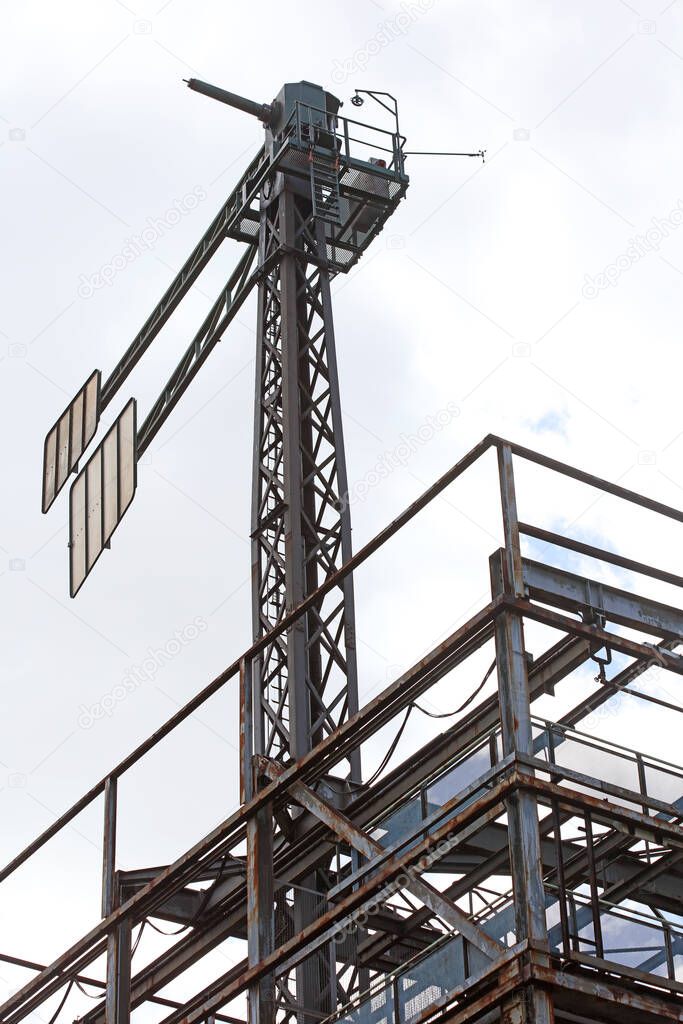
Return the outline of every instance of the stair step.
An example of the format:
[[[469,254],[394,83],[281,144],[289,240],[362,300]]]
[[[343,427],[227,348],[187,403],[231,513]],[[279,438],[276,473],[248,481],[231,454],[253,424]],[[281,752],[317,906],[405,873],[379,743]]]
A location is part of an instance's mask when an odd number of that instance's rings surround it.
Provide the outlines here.
[[[314,216],[325,222],[337,225],[341,224],[341,215],[338,172],[335,158],[333,163],[331,159],[323,157],[313,153],[310,163],[311,197]]]

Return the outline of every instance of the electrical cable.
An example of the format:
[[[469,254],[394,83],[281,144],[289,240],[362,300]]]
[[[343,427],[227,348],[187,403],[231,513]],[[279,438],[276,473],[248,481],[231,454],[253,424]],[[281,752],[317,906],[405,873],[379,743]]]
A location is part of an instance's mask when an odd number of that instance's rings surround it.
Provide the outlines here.
[[[90,999],[98,1001],[102,999],[102,991],[99,987],[97,993],[90,993],[83,987],[83,983],[76,978],[74,981],[76,986],[83,995]]]
[[[66,1002],[74,984],[74,980],[71,978],[66,988],[64,995],[55,1012],[47,1024],[55,1024]]]
[[[414,705],[411,704],[407,707],[405,716],[402,723],[391,744],[383,760],[371,778],[366,781],[365,785],[370,786],[378,779],[388,764],[397,747],[406,726]]]
[[[416,703],[412,705],[419,711],[427,716],[435,719],[448,718],[458,714],[471,704],[484,687],[491,675],[496,665],[496,659],[494,658],[482,681],[469,697],[457,708],[453,711],[444,713],[437,713],[431,712]]]
[[[146,922],[152,928],[160,934],[166,936],[176,936],[186,931],[190,928],[194,926],[204,910],[212,893],[220,881],[223,875],[227,861],[230,855],[227,853],[223,855],[217,875],[212,885],[205,890],[199,905],[195,913],[188,923],[175,931],[165,931],[154,924],[150,918],[146,918]],[[141,934],[140,932],[136,941],[136,947]]]
[[[477,687],[458,708],[453,711],[445,713],[433,713],[423,708],[415,702],[411,702],[407,707],[405,716],[381,763],[371,777],[365,782],[364,786],[372,786],[386,768],[398,745],[405,729],[412,710],[415,709],[432,718],[447,718],[458,714],[471,704],[484,687],[491,675],[496,665],[495,657],[481,681]]]
[[[141,922],[139,930],[134,943],[131,950],[131,961],[135,954],[140,942],[147,921],[146,919]]]

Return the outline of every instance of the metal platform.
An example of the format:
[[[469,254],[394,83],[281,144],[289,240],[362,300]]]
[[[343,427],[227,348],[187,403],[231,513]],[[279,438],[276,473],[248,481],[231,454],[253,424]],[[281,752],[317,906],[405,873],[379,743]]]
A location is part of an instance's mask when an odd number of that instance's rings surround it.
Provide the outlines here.
[[[676,679],[683,674],[683,610],[640,593],[652,579],[681,588],[683,579],[674,573],[518,520],[514,472],[517,462],[534,463],[551,479],[567,477],[651,514],[683,524],[683,512],[497,437],[488,436],[391,523],[116,767],[0,872],[3,882],[97,800],[103,811],[103,906],[92,911],[93,927],[48,967],[24,962],[27,982],[0,1007],[0,1020],[12,1024],[32,1017],[48,1021],[64,997],[62,1020],[79,1016],[84,1024],[122,1024],[144,1007],[164,1024],[244,1020],[247,993],[259,1017],[306,1022],[323,1017],[296,1003],[295,972],[319,985],[337,978],[329,1020],[360,1024],[417,1024],[424,1021],[585,1022],[636,1024],[683,1019],[683,768],[580,732],[580,721],[655,666]],[[253,753],[250,674],[261,653],[355,571],[476,464],[495,455],[505,545],[490,556],[491,599],[463,624],[301,758],[280,761]],[[240,685],[243,805],[172,864],[121,872],[116,853],[117,784],[123,776],[221,688]],[[460,665],[488,649],[495,662],[496,693],[471,703],[466,713],[423,746],[413,745],[399,764],[360,786],[341,779],[339,767],[353,756],[365,756],[377,732],[389,726],[395,735],[412,707]],[[570,693],[575,674],[592,659],[603,660],[592,692],[554,723],[534,715],[534,702],[550,692]],[[136,969],[134,934],[149,918],[185,924],[189,929],[149,963]],[[597,567],[591,579],[525,556],[526,537],[590,556]],[[230,935],[244,944],[244,960],[198,987],[190,972]],[[247,961],[247,938],[265,926],[258,904],[275,907],[272,948],[257,964]],[[275,838],[248,880],[244,840],[260,821]],[[524,641],[524,626],[541,623],[553,641],[532,659]],[[300,928],[291,913],[295,891],[311,901],[307,924]],[[84,977],[107,996],[92,1005],[73,984]],[[616,566],[629,575],[625,589],[605,583],[606,570]],[[604,650],[622,657],[623,666],[606,673]],[[305,881],[325,868],[326,885],[312,892]],[[167,985],[182,985],[183,997],[170,999]],[[109,975],[100,972],[104,952],[108,951]]]

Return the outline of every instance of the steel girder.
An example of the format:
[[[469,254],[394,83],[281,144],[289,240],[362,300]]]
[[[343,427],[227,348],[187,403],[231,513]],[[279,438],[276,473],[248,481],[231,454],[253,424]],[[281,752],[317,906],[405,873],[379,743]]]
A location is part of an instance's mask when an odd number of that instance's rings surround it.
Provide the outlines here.
[[[167,1021],[197,1021],[198,1024],[222,1005],[221,1001],[274,977],[279,986],[301,964],[324,953],[330,929],[366,904],[379,885],[398,878],[425,846],[411,847],[443,834],[447,823],[459,831],[459,844],[442,862],[447,873],[467,872],[441,895],[453,903],[497,871],[515,879],[515,901],[526,900],[517,915],[518,931],[533,934],[503,956],[470,987],[454,986],[429,1011],[437,1019],[467,1020],[502,1010],[504,1021],[549,1019],[548,1003],[521,998],[523,990],[551,994],[560,1020],[566,1019],[571,999],[580,999],[582,1020],[681,1019],[679,987],[653,974],[654,955],[633,969],[571,948],[563,953],[563,972],[556,971],[558,956],[548,957],[540,924],[549,891],[566,888],[570,903],[581,885],[590,885],[591,901],[578,914],[586,922],[604,897],[641,900],[646,889],[655,908],[671,912],[683,835],[679,806],[653,799],[646,790],[628,792],[598,773],[596,778],[539,756],[543,749],[530,732],[529,703],[604,643],[635,659],[633,673],[655,661],[683,675],[683,659],[665,653],[681,636],[682,621],[672,608],[522,561],[509,457],[514,446],[499,442],[506,548],[492,559],[494,601],[350,721],[343,723],[304,758],[280,767],[279,780],[262,789],[259,778],[248,776],[244,807],[170,867],[150,872],[148,886],[111,910],[111,875],[107,874],[106,920],[6,1003],[7,1019],[14,1023],[99,956],[109,935],[129,943],[130,925],[161,912],[185,887],[207,877],[215,882],[209,918],[197,922],[196,934],[133,978],[133,1003],[138,1005],[193,963],[221,937],[245,927],[245,886],[238,865],[240,846],[260,815],[272,840],[273,818],[294,809],[286,842],[278,842],[271,863],[295,882],[325,864],[337,839],[323,823],[307,839],[301,834],[309,822],[296,817],[297,787],[308,786],[307,799],[319,802],[326,774],[454,666],[490,640],[496,631],[500,709],[490,700],[343,808],[323,808],[343,829],[346,820],[368,833],[387,811],[413,800],[416,783],[426,787],[440,766],[452,766],[460,751],[483,738],[501,712],[505,758],[457,794],[458,805],[466,809],[451,816],[456,805],[444,806],[442,820],[419,822],[400,841],[405,855],[386,850],[334,885],[326,880],[333,906],[296,935],[267,952],[269,938],[263,944],[262,963],[242,963],[173,1010]],[[384,906],[372,920],[388,940],[386,954],[400,954],[431,939],[420,912],[400,923]],[[533,619],[562,633],[564,638],[535,663],[528,660],[523,635],[523,618]],[[627,680],[625,672],[616,676],[565,716],[570,723],[589,711]],[[665,641],[656,647],[607,629],[614,621]],[[583,838],[564,840],[557,827],[568,821],[584,822]],[[517,819],[510,815],[512,845],[499,827],[501,810],[517,802]],[[655,859],[639,868],[634,844],[655,843]],[[241,659],[245,682],[261,649],[257,644]],[[386,970],[393,960],[378,948],[361,951]],[[225,856],[233,856],[236,878],[216,878]],[[114,866],[111,829],[106,844],[109,870]],[[302,616],[316,606],[317,597],[300,608]],[[125,997],[120,980],[109,986]],[[110,783],[104,792],[110,801],[116,790]],[[111,1017],[117,1014],[117,999],[110,1000]],[[264,849],[266,866],[271,865],[270,851]],[[550,808],[543,819],[535,808]]]

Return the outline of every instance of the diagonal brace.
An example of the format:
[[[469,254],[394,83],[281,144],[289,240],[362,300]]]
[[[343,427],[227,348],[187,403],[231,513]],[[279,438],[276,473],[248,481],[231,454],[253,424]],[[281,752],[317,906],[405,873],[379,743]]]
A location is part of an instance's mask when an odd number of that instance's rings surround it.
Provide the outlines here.
[[[435,914],[459,932],[491,960],[496,960],[506,951],[506,947],[488,935],[449,899],[428,883],[414,875],[405,887]],[[350,819],[329,804],[302,782],[292,782],[288,788],[291,795],[307,810],[368,860],[386,852],[378,842],[356,827]],[[276,780],[285,770],[280,764],[264,757],[257,757],[259,769],[272,780]]]

